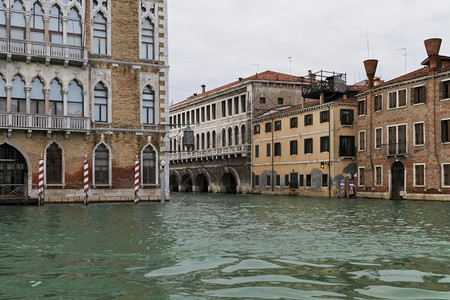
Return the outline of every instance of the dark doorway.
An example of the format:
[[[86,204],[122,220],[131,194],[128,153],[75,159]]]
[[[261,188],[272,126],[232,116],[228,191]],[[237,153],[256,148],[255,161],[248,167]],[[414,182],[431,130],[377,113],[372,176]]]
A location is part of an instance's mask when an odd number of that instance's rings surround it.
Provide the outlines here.
[[[391,177],[392,175],[391,184],[391,199],[401,199],[402,194],[400,193],[404,191],[404,182],[405,176],[404,178],[405,170],[404,165],[400,162],[396,162],[392,165],[391,170]]]
[[[183,192],[192,192],[192,180],[188,174],[185,174],[182,178],[181,180],[180,191]]]
[[[0,201],[5,202],[21,200],[26,200],[27,198],[26,191],[27,165],[24,157],[17,149],[5,143],[0,146]]]
[[[237,191],[237,187],[236,180],[233,174],[229,173],[227,173],[222,176],[221,182],[220,186],[221,185],[220,189],[222,193],[236,193]]]
[[[196,191],[198,192],[202,192],[207,193],[208,191],[208,181],[205,175],[203,174],[199,174],[196,179]]]
[[[171,192],[178,192],[179,190],[179,186],[177,178],[175,175],[171,175],[173,176],[170,176],[169,187]]]

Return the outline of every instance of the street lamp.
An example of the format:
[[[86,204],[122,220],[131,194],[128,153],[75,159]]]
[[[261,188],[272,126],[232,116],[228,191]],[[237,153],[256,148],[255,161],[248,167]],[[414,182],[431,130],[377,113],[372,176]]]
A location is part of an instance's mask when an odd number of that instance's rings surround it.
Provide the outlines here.
[[[189,123],[184,131],[183,138],[183,144],[187,149],[187,151],[192,151],[194,147],[194,132],[191,128]]]

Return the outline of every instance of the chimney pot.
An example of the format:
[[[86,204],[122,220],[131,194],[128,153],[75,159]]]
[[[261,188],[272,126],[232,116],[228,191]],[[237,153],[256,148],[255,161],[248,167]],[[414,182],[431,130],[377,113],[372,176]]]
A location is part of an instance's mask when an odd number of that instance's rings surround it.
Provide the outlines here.
[[[440,48],[442,41],[442,39],[438,38],[432,38],[424,41],[425,46],[427,53],[428,56],[435,56],[439,55]]]
[[[201,85],[202,93],[205,93],[206,91],[206,85],[204,84]]]
[[[365,60],[364,63],[365,68],[368,79],[368,84],[369,88],[373,88],[374,86],[374,79],[378,63],[378,60],[374,59],[368,59],[370,60]]]

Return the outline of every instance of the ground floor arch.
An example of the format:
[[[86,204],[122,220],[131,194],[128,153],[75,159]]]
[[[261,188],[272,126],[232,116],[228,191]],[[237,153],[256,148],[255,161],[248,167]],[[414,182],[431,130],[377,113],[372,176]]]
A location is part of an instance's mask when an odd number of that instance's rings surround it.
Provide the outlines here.
[[[401,199],[405,190],[405,167],[402,162],[397,161],[392,164],[391,169],[391,199]]]
[[[237,193],[237,182],[235,176],[230,172],[228,172],[223,175],[220,181],[220,192],[223,193]]]
[[[193,183],[191,178],[189,174],[186,174],[182,177],[179,190],[181,192],[192,192]]]
[[[209,190],[209,185],[208,180],[205,174],[199,174],[196,178],[195,185],[197,193],[198,192],[202,192],[207,193]]]
[[[0,201],[19,200],[19,199],[28,200],[28,195],[27,187],[28,181],[28,168],[26,159],[18,149],[4,142],[0,147]]]
[[[178,192],[179,190],[179,181],[176,175],[171,175],[169,181],[169,187],[171,192]]]

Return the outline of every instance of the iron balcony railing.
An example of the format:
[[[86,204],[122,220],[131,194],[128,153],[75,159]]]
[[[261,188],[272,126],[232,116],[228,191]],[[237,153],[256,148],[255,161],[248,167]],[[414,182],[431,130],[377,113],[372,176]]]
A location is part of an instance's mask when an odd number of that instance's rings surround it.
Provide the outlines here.
[[[250,153],[250,145],[238,145],[234,146],[219,148],[199,150],[196,150],[188,152],[179,152],[171,153],[170,158],[172,160],[179,160],[190,159],[210,157],[214,156],[229,155],[235,155],[248,156]]]
[[[5,38],[0,38],[0,52],[10,54],[23,55],[29,57],[40,57],[48,59],[54,58],[59,59],[82,62],[87,60],[87,48],[80,46],[57,44],[24,40],[17,40]]]
[[[86,117],[63,116],[43,115],[30,114],[12,113],[0,113],[0,128],[12,129],[45,130],[77,131],[90,131],[90,118]]]

